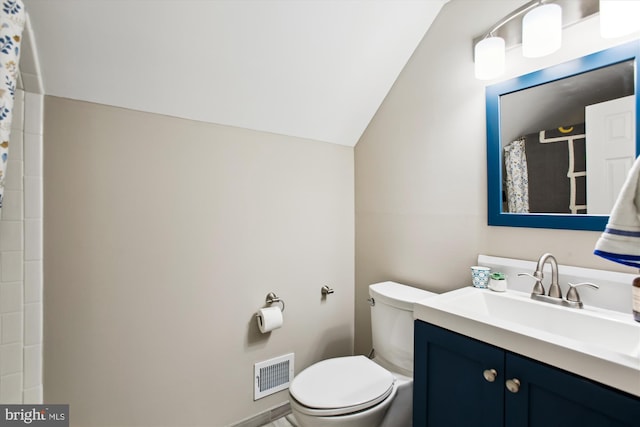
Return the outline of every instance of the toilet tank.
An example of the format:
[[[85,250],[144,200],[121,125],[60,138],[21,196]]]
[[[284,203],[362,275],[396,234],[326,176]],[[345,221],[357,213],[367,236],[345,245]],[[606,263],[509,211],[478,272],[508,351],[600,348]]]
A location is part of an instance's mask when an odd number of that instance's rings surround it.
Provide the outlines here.
[[[431,292],[389,281],[369,285],[369,294],[372,299],[371,304],[372,339],[376,358],[406,374],[413,372],[413,351],[414,329],[413,306],[415,302],[436,295]]]

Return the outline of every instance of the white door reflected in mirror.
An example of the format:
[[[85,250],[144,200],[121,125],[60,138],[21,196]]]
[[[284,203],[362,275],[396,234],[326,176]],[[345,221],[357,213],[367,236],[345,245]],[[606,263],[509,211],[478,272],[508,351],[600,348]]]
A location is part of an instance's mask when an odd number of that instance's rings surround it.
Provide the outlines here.
[[[586,183],[587,199],[587,214],[610,214],[618,194],[635,159],[635,95],[621,98],[588,106],[585,109],[587,177]]]

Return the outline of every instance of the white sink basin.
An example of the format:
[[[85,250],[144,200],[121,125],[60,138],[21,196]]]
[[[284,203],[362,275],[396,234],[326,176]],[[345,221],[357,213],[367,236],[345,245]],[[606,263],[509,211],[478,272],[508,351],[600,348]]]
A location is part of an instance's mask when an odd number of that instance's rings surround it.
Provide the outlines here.
[[[590,307],[582,309],[569,308],[533,300],[529,294],[516,291],[497,293],[489,290],[467,287],[436,296],[417,303],[414,312],[417,319],[423,320],[550,364],[640,396],[640,323],[633,321],[631,315]]]
[[[451,312],[478,318],[485,317],[487,321],[500,321],[517,324],[525,327],[574,340],[578,343],[598,347],[608,351],[631,356],[631,360],[640,364],[640,323],[624,321],[617,313],[588,308],[582,309],[568,308],[530,299],[528,295],[518,292],[498,293],[466,288],[461,291],[452,292],[436,304]]]

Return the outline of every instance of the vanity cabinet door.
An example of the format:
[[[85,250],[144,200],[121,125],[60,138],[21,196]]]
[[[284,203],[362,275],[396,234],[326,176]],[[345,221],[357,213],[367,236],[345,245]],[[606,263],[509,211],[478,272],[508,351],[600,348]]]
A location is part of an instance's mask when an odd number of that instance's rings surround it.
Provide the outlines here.
[[[503,427],[504,375],[503,371],[505,354],[503,350],[487,344],[417,320],[415,325],[414,386],[414,427]]]
[[[640,399],[551,366],[517,355],[506,352],[506,381],[518,379],[519,387],[512,383],[513,392],[509,391],[505,392],[505,425],[509,427],[638,427],[640,423]]]

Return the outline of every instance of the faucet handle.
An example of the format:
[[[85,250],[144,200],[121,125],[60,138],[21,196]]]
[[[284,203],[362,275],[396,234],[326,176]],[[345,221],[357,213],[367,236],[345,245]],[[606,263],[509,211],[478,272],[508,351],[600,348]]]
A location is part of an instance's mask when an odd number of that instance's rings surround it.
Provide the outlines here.
[[[527,276],[532,278],[536,280],[536,282],[532,291],[532,295],[543,295],[545,294],[545,290],[541,279],[543,278],[527,273],[519,273],[516,275],[521,276]]]
[[[576,284],[568,283],[569,287],[569,289],[566,296],[567,301],[579,303],[581,302],[580,297],[578,293],[576,288],[580,286],[589,286],[596,289],[599,289],[599,286],[595,284],[588,282],[584,282]]]

